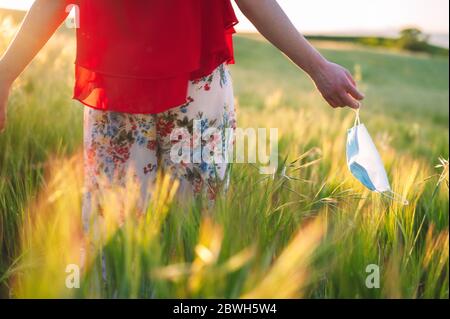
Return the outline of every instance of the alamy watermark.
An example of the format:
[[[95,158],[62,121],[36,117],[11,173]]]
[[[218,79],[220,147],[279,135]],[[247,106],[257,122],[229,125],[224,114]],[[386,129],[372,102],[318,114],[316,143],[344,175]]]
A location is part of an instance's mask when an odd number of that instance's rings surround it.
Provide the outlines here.
[[[368,273],[365,282],[366,287],[370,289],[379,289],[380,287],[380,268],[378,265],[374,264],[370,264],[366,266],[365,272]]]
[[[65,283],[66,288],[71,289],[79,289],[80,287],[80,268],[78,265],[74,264],[68,264],[66,267],[65,272],[67,273]]]
[[[170,136],[172,145],[170,152],[170,157],[173,163],[191,164],[203,164],[249,163],[260,164],[260,174],[274,174],[278,166],[278,128],[272,128],[268,129],[264,128],[230,128],[220,129],[213,127],[202,129],[203,120],[193,120],[192,135],[187,128],[176,128],[172,131]]]

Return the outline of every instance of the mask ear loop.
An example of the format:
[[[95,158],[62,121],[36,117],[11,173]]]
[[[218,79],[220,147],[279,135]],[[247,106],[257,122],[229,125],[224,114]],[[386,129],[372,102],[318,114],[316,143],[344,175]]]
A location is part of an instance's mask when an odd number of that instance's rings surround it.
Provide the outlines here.
[[[361,124],[360,119],[360,110],[361,104],[360,107],[358,109],[354,109],[356,115],[354,123],[354,127],[355,127]]]
[[[402,203],[403,206],[409,205],[409,201],[405,198],[399,194],[389,190],[390,191],[380,192],[380,194],[390,199],[391,200]]]

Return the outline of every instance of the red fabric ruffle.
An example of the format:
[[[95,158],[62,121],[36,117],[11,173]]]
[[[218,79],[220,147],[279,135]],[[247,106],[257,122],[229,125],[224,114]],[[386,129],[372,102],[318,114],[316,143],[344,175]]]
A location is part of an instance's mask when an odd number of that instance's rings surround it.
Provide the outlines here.
[[[158,113],[186,103],[188,81],[200,78],[209,74],[222,63],[234,63],[232,36],[235,32],[234,27],[238,22],[232,6],[229,0],[77,0],[75,4],[79,5],[80,27],[77,31],[77,54],[75,76],[74,98],[86,105],[98,109],[132,113]]]

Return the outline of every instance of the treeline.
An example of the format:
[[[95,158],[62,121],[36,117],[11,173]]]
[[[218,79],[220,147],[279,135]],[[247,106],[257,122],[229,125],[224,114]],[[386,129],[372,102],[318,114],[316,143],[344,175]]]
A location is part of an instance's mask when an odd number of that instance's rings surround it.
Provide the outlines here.
[[[424,52],[432,54],[448,56],[449,54],[449,49],[430,44],[429,41],[429,37],[416,28],[409,28],[401,31],[397,38],[393,38],[370,36],[338,36],[316,35],[307,36],[308,40],[327,41],[335,41],[356,43],[376,47],[396,48],[414,52]]]

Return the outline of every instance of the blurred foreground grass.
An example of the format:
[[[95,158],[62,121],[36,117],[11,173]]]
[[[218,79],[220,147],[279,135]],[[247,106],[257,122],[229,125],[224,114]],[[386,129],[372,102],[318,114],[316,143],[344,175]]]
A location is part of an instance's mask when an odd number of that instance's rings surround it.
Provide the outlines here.
[[[252,165],[234,164],[230,192],[218,202],[213,212],[205,213],[194,203],[181,207],[169,197],[173,186],[161,177],[157,196],[147,216],[136,216],[130,207],[121,228],[113,218],[108,219],[102,251],[94,244],[93,254],[88,254],[81,290],[65,288],[66,264],[79,263],[79,249],[84,240],[79,232],[81,181],[82,106],[70,100],[75,46],[73,36],[65,31],[57,34],[16,84],[10,100],[8,129],[0,138],[0,281],[3,297],[194,297],[419,298],[448,298],[448,161],[448,78],[448,58],[369,49],[349,44],[322,42],[316,43],[328,58],[347,67],[354,73],[367,97],[361,115],[380,150],[394,189],[411,200],[409,207],[387,202],[363,189],[347,172],[345,160],[345,132],[353,123],[353,111],[328,109],[307,77],[258,36],[244,35],[236,38],[237,65],[232,68],[240,127],[279,127],[280,168],[273,178],[263,177]],[[366,267],[371,264],[379,265],[381,277],[380,289],[367,289],[366,284]],[[0,22],[0,50],[4,49],[16,26],[10,20],[2,18]],[[99,268],[99,251],[105,255],[107,269],[107,285],[102,284]],[[108,216],[114,217],[116,205],[111,204]],[[120,194],[130,202],[134,201],[132,195]]]

